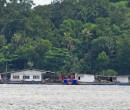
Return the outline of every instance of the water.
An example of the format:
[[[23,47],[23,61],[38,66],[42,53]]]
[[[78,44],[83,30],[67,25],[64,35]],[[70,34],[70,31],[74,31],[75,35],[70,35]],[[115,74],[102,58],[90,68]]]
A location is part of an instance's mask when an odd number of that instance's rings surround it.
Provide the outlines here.
[[[2,84],[4,85],[0,85],[0,110],[130,110],[130,86],[108,86],[90,85],[92,86],[84,85],[12,85]]]

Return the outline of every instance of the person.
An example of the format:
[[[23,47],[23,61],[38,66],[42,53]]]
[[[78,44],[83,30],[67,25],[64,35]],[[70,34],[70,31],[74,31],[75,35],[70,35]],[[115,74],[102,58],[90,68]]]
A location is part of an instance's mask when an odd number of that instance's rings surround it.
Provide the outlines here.
[[[58,80],[60,81],[64,80],[62,78],[62,76],[59,76]]]
[[[71,77],[69,76],[68,76],[68,81],[69,85],[71,81]]]

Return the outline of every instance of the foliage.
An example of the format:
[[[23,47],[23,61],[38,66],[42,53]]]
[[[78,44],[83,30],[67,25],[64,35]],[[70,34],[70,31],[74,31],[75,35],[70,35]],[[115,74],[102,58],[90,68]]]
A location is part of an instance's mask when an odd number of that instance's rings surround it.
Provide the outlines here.
[[[38,6],[34,7],[34,4],[32,0],[8,0],[11,2],[6,2],[6,0],[1,0],[0,3],[0,66],[1,64],[0,71],[4,71],[5,66],[5,62],[8,62],[8,66],[9,70],[24,69],[29,67],[28,62],[33,62],[35,68],[54,71],[61,73],[74,73],[76,72],[93,74],[98,73],[103,74],[116,73],[115,70],[119,73],[129,74],[130,62],[130,35],[130,0],[54,0],[51,4],[43,6]]]
[[[116,75],[118,73],[114,70],[109,69],[107,70],[103,70],[97,73],[97,75],[102,75],[107,76]]]
[[[103,50],[101,53],[100,52],[97,58],[98,64],[99,62],[100,67],[104,67],[105,66],[109,63],[109,59],[107,55]]]

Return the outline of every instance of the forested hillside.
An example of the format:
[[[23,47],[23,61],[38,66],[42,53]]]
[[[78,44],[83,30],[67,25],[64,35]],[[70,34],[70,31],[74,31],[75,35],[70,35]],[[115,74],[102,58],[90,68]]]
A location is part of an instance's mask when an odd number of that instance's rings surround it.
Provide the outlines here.
[[[0,0],[0,72],[5,72],[6,62],[8,65],[8,71],[15,70],[24,69],[29,68],[28,62],[33,62],[33,68],[48,70],[57,72],[62,73],[74,73],[76,72],[94,74],[113,74],[117,73],[130,74],[130,0],[64,0],[58,1],[56,0],[49,5],[33,7],[33,1],[29,0],[11,0],[7,4],[6,0]]]

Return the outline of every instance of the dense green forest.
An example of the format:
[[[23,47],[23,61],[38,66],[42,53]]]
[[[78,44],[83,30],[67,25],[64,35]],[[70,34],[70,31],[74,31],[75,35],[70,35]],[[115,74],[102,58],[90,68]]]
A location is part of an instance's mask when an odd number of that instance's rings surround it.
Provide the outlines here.
[[[58,0],[54,0],[50,5],[38,6],[34,6],[33,0],[10,0],[10,2],[6,2],[6,0],[0,0],[0,72],[5,72],[6,64],[8,64],[8,71],[23,69],[29,68],[28,62],[33,62],[33,68],[54,71],[58,73],[76,73],[74,72],[93,74],[114,74],[119,73],[126,74],[130,74],[130,0]]]

